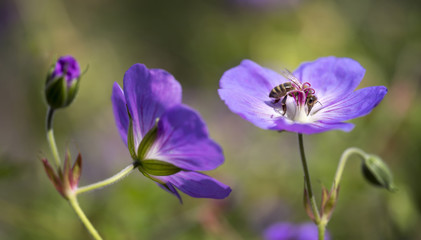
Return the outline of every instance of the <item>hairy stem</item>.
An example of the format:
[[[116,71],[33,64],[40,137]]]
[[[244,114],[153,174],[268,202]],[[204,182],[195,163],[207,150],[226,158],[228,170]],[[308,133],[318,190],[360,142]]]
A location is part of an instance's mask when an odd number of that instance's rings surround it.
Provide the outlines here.
[[[96,240],[102,240],[102,238],[94,227],[84,213],[82,209],[81,209],[76,197],[76,195],[72,194],[71,193],[68,197],[68,200],[70,204],[82,222],[85,226],[88,231],[93,237]]]
[[[138,162],[134,162],[122,170],[118,173],[111,177],[101,181],[83,187],[79,187],[76,191],[76,195],[81,193],[90,191],[104,187],[112,184],[115,183],[128,175],[138,166]]]

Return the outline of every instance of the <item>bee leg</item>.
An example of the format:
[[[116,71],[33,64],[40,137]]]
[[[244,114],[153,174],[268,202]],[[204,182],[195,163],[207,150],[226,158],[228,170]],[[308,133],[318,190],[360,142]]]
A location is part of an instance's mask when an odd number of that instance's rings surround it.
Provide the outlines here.
[[[279,99],[275,99],[273,103],[275,104],[279,102],[281,100]]]
[[[283,117],[286,113],[287,109],[286,103],[287,97],[289,95],[286,95],[282,100],[281,105],[282,105],[283,115],[282,113]]]

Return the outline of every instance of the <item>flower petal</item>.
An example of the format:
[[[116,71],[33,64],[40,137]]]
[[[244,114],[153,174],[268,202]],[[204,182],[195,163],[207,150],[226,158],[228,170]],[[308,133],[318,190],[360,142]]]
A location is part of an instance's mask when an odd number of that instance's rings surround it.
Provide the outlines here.
[[[276,113],[273,107],[268,104],[271,100],[267,97],[267,102],[264,101],[246,92],[240,92],[235,90],[229,89],[219,89],[218,92],[222,100],[224,100],[229,109],[233,112],[239,115],[243,118],[251,122],[257,126],[264,129],[272,129],[275,125],[274,120],[275,120],[274,116],[280,115]]]
[[[158,131],[155,143],[148,152],[146,159],[155,159],[168,162],[180,168],[187,170],[213,170],[224,162],[224,158],[221,147],[209,138],[207,129],[205,124],[197,112],[184,105],[180,105],[170,109],[162,115],[158,123]]]
[[[124,77],[124,92],[127,105],[132,116],[135,139],[135,145],[137,146],[145,134],[154,126],[156,118],[160,117],[166,109],[181,103],[181,87],[178,81],[169,73],[161,69],[148,69],[144,64],[136,64],[129,68]]]
[[[199,198],[206,198],[221,199],[225,198],[229,195],[231,191],[230,187],[204,174],[192,171],[181,171],[170,176],[156,177],[161,180],[173,185],[181,191],[186,194],[192,197]]]
[[[359,117],[366,115],[371,112],[372,109],[377,106],[384,97],[387,92],[387,88],[383,86],[375,86],[361,89],[356,91],[339,101],[323,108],[318,112],[314,116],[326,123],[340,122]]]
[[[352,130],[354,126],[354,125],[350,123],[338,122],[331,122],[333,123],[318,121],[320,122],[306,123],[289,123],[284,120],[285,119],[280,118],[276,123],[278,124],[271,130],[283,130],[287,131],[300,133],[305,134],[312,134],[319,133],[331,130],[340,130],[348,132]]]
[[[365,73],[365,69],[355,60],[349,58],[325,57],[311,62],[301,64],[298,69],[293,74],[303,82],[309,82],[312,88],[316,90],[316,95],[319,99],[319,100],[323,105],[327,105],[338,99],[342,98],[347,95],[353,92],[355,88],[359,85]]]
[[[121,137],[123,141],[126,145],[127,147],[127,136],[129,124],[129,120],[125,98],[123,91],[117,82],[115,82],[113,86],[112,94],[111,98],[113,107],[113,111],[116,125]]]
[[[243,60],[240,65],[230,69],[223,74],[220,81],[220,88],[224,90],[236,91],[237,92],[242,92],[261,100],[266,101],[270,101],[269,95],[270,91],[276,86],[286,81],[286,79],[281,75],[272,70],[262,67],[256,63],[250,60]]]

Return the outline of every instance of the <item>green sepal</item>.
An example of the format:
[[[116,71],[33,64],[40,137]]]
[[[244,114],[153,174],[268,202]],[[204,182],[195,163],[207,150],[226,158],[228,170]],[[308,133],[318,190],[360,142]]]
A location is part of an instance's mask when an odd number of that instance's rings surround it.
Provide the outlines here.
[[[81,175],[82,167],[82,158],[80,153],[79,153],[76,160],[73,165],[71,170],[72,176],[71,181],[71,185],[77,185],[79,181]]]
[[[68,87],[67,91],[67,100],[65,106],[67,106],[71,104],[74,100],[77,94],[79,88],[80,78],[80,77],[71,81],[71,85]]]
[[[142,167],[142,168],[146,173],[157,176],[165,176],[172,175],[180,171],[181,169],[170,163],[163,161],[151,159],[147,159],[149,160],[145,160],[141,161]]]
[[[58,191],[63,195],[62,193],[62,189],[61,184],[62,186],[60,179],[56,174],[46,158],[43,158],[42,161],[45,170],[48,177]]]
[[[49,69],[47,75],[45,85],[48,85],[50,82],[51,81],[53,80],[52,75],[54,71],[55,68],[55,64],[53,64]]]
[[[55,80],[53,80],[46,85],[45,90],[46,99],[49,106],[54,109],[60,108],[66,106],[67,96],[67,83],[63,76]]]
[[[129,118],[129,127],[127,137],[127,142],[129,151],[131,156],[133,160],[138,161],[138,159],[136,155],[134,139],[133,126],[133,122],[132,118],[128,109],[127,110]]]
[[[162,181],[152,176],[151,176],[146,172],[145,171],[142,166],[139,166],[138,168],[141,173],[146,177],[162,185],[167,186],[165,185],[167,184]]]
[[[327,220],[328,221],[329,221],[336,205],[337,200],[340,187],[339,186],[335,189],[331,189],[330,193],[325,187],[322,187],[322,195],[321,212],[321,216]]]
[[[156,123],[152,129],[150,129],[144,137],[139,145],[137,152],[137,156],[138,156],[140,160],[145,159],[146,155],[148,151],[155,141],[157,136],[157,124],[158,120],[157,119]]]
[[[391,172],[387,165],[380,159],[380,157],[373,155],[368,155],[364,160],[362,166],[362,171],[364,176],[367,181],[377,186],[385,188],[390,191],[395,191],[396,189],[393,183],[393,177]]]

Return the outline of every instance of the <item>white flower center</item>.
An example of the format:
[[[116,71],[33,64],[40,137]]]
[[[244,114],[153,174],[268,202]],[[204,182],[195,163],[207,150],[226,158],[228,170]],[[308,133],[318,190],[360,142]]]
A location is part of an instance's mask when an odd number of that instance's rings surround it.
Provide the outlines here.
[[[287,119],[291,123],[295,122],[298,123],[307,123],[314,122],[318,119],[314,116],[320,109],[322,104],[314,104],[311,106],[307,105],[306,101],[308,96],[303,88],[299,90],[292,94],[288,94],[286,97],[285,105],[283,105],[282,101],[284,97],[280,99],[280,101],[272,105],[274,109],[278,114]],[[307,110],[310,108],[310,112]]]

